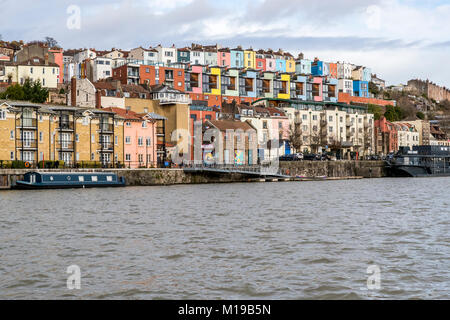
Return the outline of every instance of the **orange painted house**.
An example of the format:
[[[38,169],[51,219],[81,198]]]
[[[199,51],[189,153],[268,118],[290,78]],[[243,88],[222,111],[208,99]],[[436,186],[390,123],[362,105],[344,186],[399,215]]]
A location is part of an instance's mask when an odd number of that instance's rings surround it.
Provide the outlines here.
[[[331,78],[338,79],[337,63],[329,63],[329,75]]]

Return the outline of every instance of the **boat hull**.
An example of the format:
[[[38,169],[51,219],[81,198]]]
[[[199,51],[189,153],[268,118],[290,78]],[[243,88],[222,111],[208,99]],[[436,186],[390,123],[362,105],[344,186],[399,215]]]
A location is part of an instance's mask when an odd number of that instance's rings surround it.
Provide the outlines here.
[[[450,176],[450,172],[433,173],[429,168],[423,166],[393,165],[394,166],[390,166],[390,175],[394,177],[439,177]]]
[[[107,184],[84,184],[76,185],[74,184],[70,185],[66,184],[56,185],[36,184],[38,183],[33,184],[25,183],[17,181],[16,185],[12,186],[12,189],[23,190],[27,190],[50,189],[65,189],[88,188],[104,188],[121,187],[125,187],[125,183]]]

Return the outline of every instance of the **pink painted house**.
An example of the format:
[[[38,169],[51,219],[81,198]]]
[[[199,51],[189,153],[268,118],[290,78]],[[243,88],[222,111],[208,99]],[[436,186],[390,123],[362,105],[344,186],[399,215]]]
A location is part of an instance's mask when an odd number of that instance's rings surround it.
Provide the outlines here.
[[[318,101],[319,102],[323,101],[323,78],[321,77],[314,77],[313,80],[312,87],[313,85],[312,92],[312,93],[314,101]]]
[[[198,94],[202,94],[203,93],[203,89],[202,82],[203,81],[202,77],[203,71],[203,67],[198,65],[193,65],[191,68],[190,76],[191,82],[195,83],[195,82],[199,85],[197,86],[192,85],[192,93]]]
[[[132,111],[120,108],[107,108],[124,119],[123,134],[124,144],[124,156],[125,166],[131,168],[146,168],[157,167],[157,126],[156,122],[151,120],[144,114],[139,114]]]
[[[217,58],[218,66],[225,67],[229,68],[231,65],[231,57],[230,50],[227,48],[221,48],[223,49],[219,49],[217,53],[218,57]]]

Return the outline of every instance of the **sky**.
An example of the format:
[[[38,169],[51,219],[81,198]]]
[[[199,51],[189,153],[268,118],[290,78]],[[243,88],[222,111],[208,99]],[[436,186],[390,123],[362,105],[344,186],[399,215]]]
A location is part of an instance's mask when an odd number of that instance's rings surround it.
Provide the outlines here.
[[[389,84],[400,84],[416,78],[429,79],[450,89],[450,0],[218,0],[44,0],[0,0],[0,10],[4,13],[0,22],[0,30],[3,40],[41,40],[48,36],[55,38],[64,49],[75,48],[94,48],[102,50],[114,47],[126,50],[141,46],[146,47],[159,45],[180,47],[194,43],[234,46],[241,45],[245,48],[284,50],[296,55],[302,51],[308,59],[318,58],[330,62],[344,61],[366,66]]]

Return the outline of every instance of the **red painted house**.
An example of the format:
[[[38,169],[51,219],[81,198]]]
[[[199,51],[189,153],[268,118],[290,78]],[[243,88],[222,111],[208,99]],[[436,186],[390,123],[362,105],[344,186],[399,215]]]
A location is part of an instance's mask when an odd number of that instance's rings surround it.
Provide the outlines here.
[[[386,155],[392,152],[398,152],[398,132],[395,125],[387,120],[384,116],[379,120],[375,120],[374,124],[375,138],[375,153],[380,154]]]

